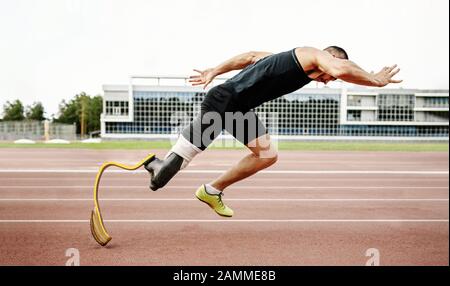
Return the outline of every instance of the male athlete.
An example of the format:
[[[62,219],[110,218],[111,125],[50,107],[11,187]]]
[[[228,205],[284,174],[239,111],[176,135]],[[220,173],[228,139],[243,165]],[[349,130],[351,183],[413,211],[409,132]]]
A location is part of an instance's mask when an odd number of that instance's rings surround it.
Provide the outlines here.
[[[250,52],[239,55],[215,67],[201,71],[194,70],[200,74],[189,77],[193,86],[202,85],[206,88],[216,76],[235,70],[243,70],[224,83],[210,89],[201,105],[200,115],[185,128],[175,144],[162,161],[158,157],[144,167],[150,172],[150,188],[155,191],[165,186],[175,174],[187,166],[196,155],[205,150],[220,133],[224,129],[249,148],[251,152],[223,174],[213,181],[200,187],[196,192],[196,197],[207,204],[220,216],[231,217],[234,211],[222,202],[222,193],[227,187],[272,165],[277,161],[277,153],[264,126],[253,110],[257,106],[297,90],[312,81],[327,83],[338,79],[360,85],[382,87],[392,83],[398,83],[402,81],[392,79],[400,70],[397,66],[385,67],[378,73],[368,73],[348,59],[347,53],[341,47],[331,46],[324,50],[308,47],[303,47],[276,54],[265,52]]]

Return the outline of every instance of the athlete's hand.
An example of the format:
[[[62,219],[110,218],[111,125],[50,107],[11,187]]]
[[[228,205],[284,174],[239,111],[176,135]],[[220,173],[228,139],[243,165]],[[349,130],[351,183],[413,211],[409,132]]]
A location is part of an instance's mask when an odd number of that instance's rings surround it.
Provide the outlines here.
[[[374,75],[375,81],[379,87],[383,87],[389,84],[390,83],[400,83],[403,81],[401,80],[394,80],[393,78],[400,70],[400,68],[397,68],[397,65],[396,65],[389,67],[385,67],[379,72],[375,74]]]
[[[200,85],[204,85],[203,89],[205,89],[212,81],[215,77],[215,74],[213,73],[213,69],[209,68],[211,69],[202,70],[204,71],[194,69],[195,73],[196,72],[200,74],[190,76],[189,78],[189,82],[194,86]]]

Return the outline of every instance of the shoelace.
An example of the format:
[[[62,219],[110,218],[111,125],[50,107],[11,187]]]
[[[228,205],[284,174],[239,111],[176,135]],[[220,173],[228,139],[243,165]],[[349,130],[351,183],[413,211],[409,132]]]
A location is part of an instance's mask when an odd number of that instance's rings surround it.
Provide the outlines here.
[[[222,196],[224,196],[223,192],[220,192],[218,195],[217,200],[221,208],[225,208],[225,206],[222,200]]]

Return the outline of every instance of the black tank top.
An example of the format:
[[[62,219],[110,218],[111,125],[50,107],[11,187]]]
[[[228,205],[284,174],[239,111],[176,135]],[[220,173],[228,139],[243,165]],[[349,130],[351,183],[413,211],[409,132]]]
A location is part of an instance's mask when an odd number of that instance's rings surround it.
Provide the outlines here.
[[[295,49],[288,51],[268,56],[260,60],[254,64],[248,66],[239,73],[225,82],[221,86],[234,94],[234,98],[241,107],[245,109],[252,109],[266,102],[297,90],[309,83],[312,80],[306,75],[295,54]]]

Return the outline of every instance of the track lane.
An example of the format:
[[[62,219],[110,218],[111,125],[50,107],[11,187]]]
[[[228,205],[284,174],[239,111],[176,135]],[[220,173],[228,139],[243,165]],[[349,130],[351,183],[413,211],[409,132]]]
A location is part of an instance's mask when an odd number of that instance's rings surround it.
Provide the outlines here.
[[[281,151],[279,164],[269,170],[297,170],[402,171],[447,172],[439,175],[389,174],[260,174],[227,190],[224,200],[238,212],[231,220],[219,217],[205,205],[192,199],[196,187],[207,180],[213,179],[217,174],[181,173],[161,192],[150,192],[147,187],[149,177],[143,173],[107,173],[102,181],[101,198],[120,199],[100,202],[107,227],[114,239],[108,248],[101,248],[91,238],[87,221],[92,207],[91,196],[95,173],[0,173],[0,215],[0,219],[29,218],[33,220],[41,218],[73,218],[81,222],[40,222],[0,223],[0,265],[65,265],[65,249],[72,247],[80,249],[82,265],[365,265],[365,250],[375,247],[381,251],[381,265],[448,265],[448,228],[448,153],[330,152],[291,152]],[[146,155],[146,151],[72,150],[12,150],[0,150],[0,168],[21,168],[96,169],[103,161],[112,160],[134,163]],[[245,151],[221,151],[213,150],[198,156],[189,170],[225,169],[243,155]],[[22,199],[37,199],[54,198],[68,201],[22,201]],[[380,218],[384,221],[355,221],[355,219]],[[410,221],[424,218],[445,220],[441,221]],[[275,219],[281,220],[260,222],[254,219]],[[287,222],[288,219],[302,219],[307,221]],[[244,201],[253,198],[266,199],[261,201]],[[306,199],[318,199],[323,201],[300,201]],[[403,221],[387,221],[387,219],[403,219]],[[135,219],[149,219],[141,223]],[[165,151],[159,150],[158,155],[164,155]],[[81,197],[82,201],[69,201]],[[191,223],[185,219],[198,219]],[[282,201],[266,201],[278,198]],[[13,157],[17,164],[11,164]],[[316,221],[325,217],[325,221]]]

